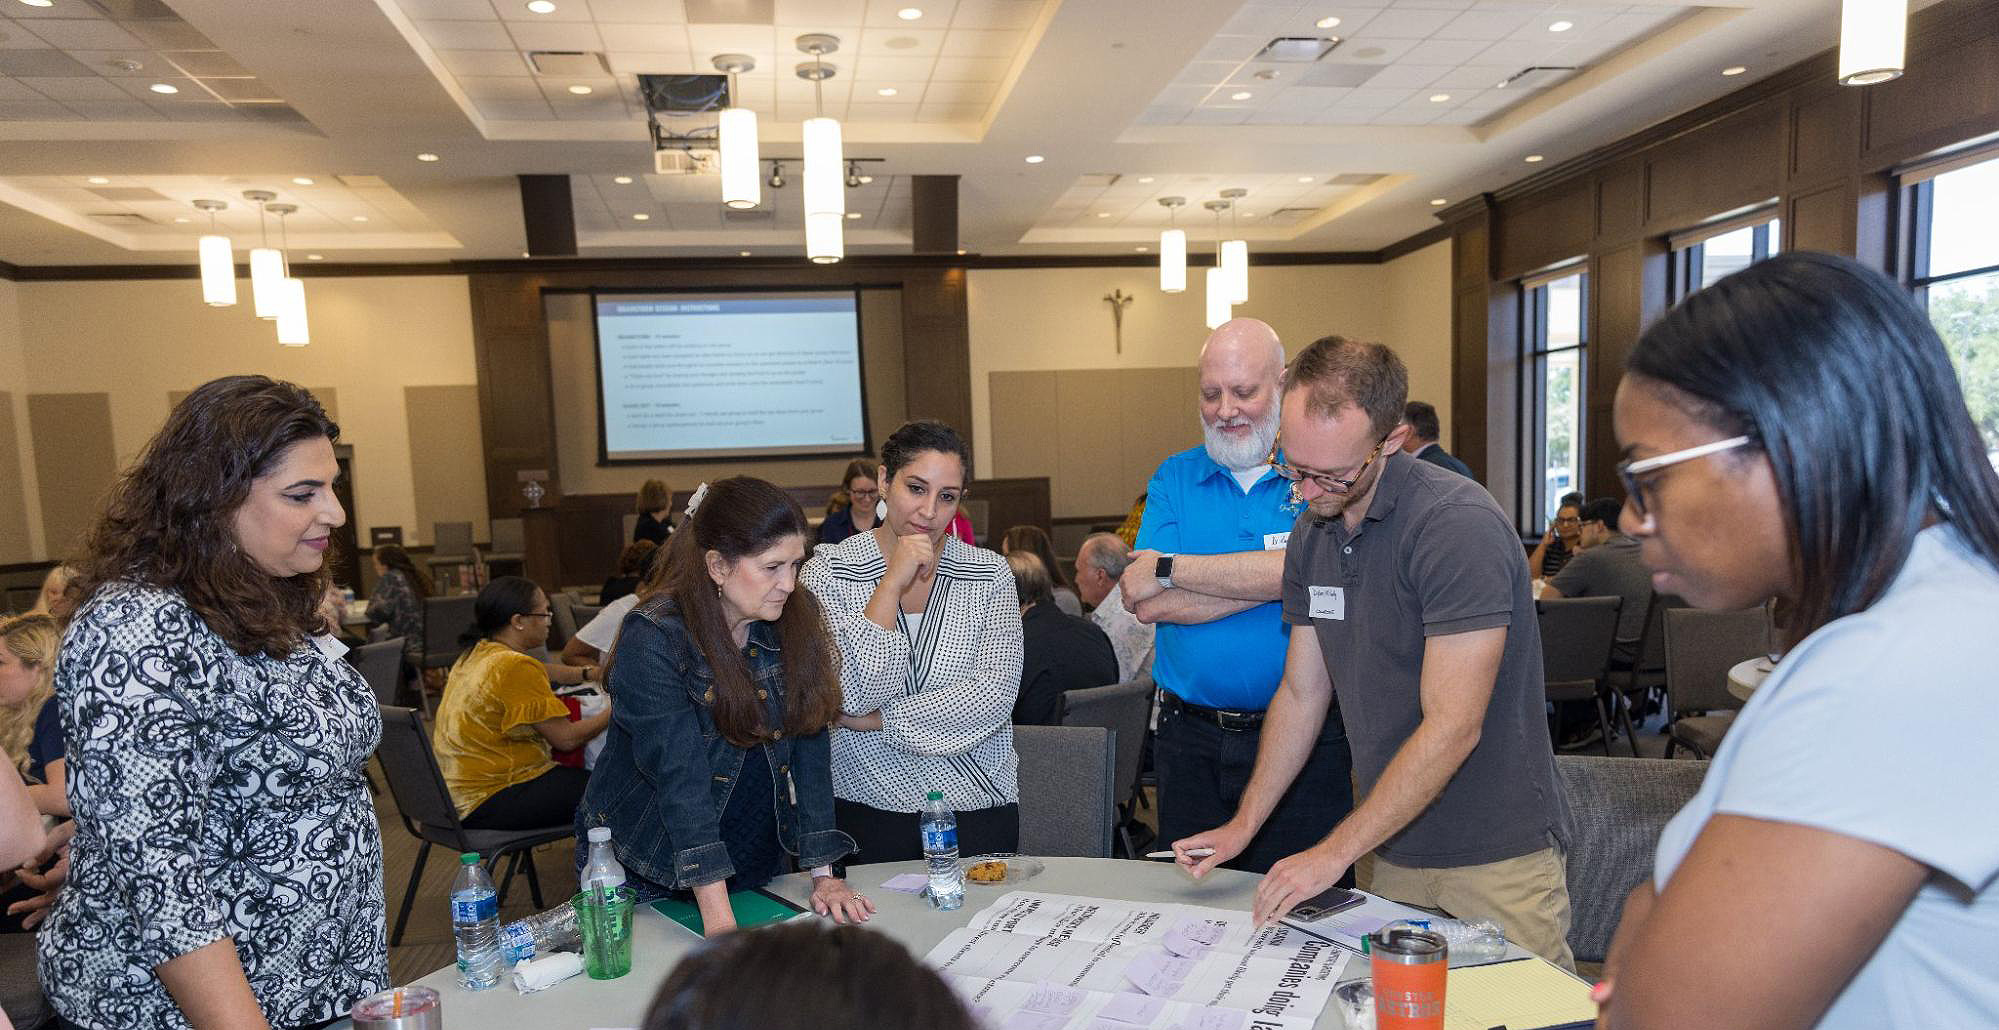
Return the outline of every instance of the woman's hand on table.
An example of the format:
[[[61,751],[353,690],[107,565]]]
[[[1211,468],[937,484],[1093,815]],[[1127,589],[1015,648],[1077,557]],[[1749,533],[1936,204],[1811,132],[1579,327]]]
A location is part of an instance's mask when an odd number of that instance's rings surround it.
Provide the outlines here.
[[[857,731],[881,731],[883,727],[883,720],[881,711],[877,710],[864,715],[856,716],[842,713],[838,720],[838,724],[847,729]]]
[[[856,892],[840,877],[828,875],[814,878],[811,903],[814,912],[822,916],[830,916],[838,924],[866,922],[876,910],[872,901]]]

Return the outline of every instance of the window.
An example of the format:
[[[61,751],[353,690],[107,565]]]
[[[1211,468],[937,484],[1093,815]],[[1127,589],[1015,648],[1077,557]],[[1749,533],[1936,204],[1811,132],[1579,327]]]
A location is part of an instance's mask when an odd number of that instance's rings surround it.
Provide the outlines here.
[[[1999,156],[1989,156],[1983,161],[1959,166],[1912,185],[1912,283],[1951,354],[1973,419],[1985,438],[1989,458],[1999,467]]]
[[[1747,220],[1738,220],[1677,237],[1671,241],[1672,255],[1671,300],[1676,302],[1688,295],[1779,251],[1781,223],[1766,211]]]
[[[1582,490],[1584,351],[1586,340],[1587,275],[1578,268],[1524,282],[1523,341],[1528,372],[1526,402],[1529,474],[1522,478],[1528,493],[1523,509],[1533,514],[1534,524],[1524,528],[1538,534],[1545,521],[1553,518],[1563,493]]]

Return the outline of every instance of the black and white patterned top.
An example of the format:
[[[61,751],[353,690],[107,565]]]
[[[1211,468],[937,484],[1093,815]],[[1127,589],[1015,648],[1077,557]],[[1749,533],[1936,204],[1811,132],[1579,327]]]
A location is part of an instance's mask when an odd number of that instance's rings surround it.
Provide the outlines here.
[[[54,677],[68,745],[68,795],[77,823],[70,878],[39,937],[40,979],[56,1011],[70,1022],[95,1030],[188,1027],[153,967],[227,936],[232,937],[252,989],[272,1028],[298,1027],[342,1016],[356,999],[387,987],[381,845],[362,769],[380,739],[380,721],[373,696],[354,668],[307,642],[285,659],[237,655],[172,591],[119,582],[100,589],[78,613],[65,636]]]
[[[940,551],[932,591],[920,620],[906,620],[899,631],[887,631],[865,618],[864,610],[887,568],[874,533],[859,533],[836,545],[820,545],[800,578],[819,600],[840,648],[844,711],[855,716],[881,710],[885,729],[876,733],[836,729],[832,747],[835,796],[886,811],[917,812],[929,790],[939,790],[954,810],[974,810],[1018,802],[1017,765],[1011,730],[1011,712],[1019,688],[1022,660],[1021,618],[1011,570],[1000,555],[947,536]]]

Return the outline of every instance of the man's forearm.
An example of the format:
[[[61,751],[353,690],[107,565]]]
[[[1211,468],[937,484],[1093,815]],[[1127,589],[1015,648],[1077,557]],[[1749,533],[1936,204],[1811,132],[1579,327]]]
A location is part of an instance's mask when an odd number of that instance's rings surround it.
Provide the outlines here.
[[[1331,701],[1330,697],[1312,698],[1297,690],[1288,681],[1279,686],[1266,713],[1261,732],[1257,755],[1251,778],[1238,805],[1234,820],[1254,830],[1260,829],[1304,766],[1316,742]]]
[[[1174,624],[1187,625],[1211,622],[1255,607],[1262,602],[1219,597],[1174,588],[1139,603],[1134,613],[1140,622],[1150,624]]]
[[[1426,718],[1396,752],[1375,786],[1348,817],[1338,824],[1325,842],[1347,865],[1376,848],[1420,815],[1439,795],[1477,744],[1479,733],[1477,726],[1464,730],[1448,728]]]
[[[1179,555],[1174,558],[1172,577],[1174,588],[1215,597],[1260,602],[1279,600],[1282,589],[1284,550],[1267,550],[1208,555]]]

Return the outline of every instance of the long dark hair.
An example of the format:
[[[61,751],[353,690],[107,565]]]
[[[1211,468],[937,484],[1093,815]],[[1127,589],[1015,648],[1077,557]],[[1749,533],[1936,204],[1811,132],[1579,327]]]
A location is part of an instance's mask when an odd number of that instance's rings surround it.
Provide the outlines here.
[[[1073,588],[1073,584],[1056,557],[1048,534],[1037,526],[1029,525],[1017,525],[1008,529],[1001,539],[1000,553],[1004,555],[1019,551],[1030,553],[1039,558],[1053,587]]]
[[[409,583],[416,598],[423,599],[432,595],[434,586],[428,575],[418,569],[406,551],[400,545],[383,545],[374,549],[374,556],[387,569],[400,572]]]
[[[904,423],[884,441],[881,453],[882,463],[891,479],[919,454],[933,451],[953,455],[960,459],[965,477],[969,481],[973,465],[968,445],[957,431],[941,421],[925,419]],[[885,490],[889,484],[884,482],[878,485]]]
[[[790,535],[806,536],[809,522],[791,495],[764,480],[738,476],[711,482],[697,509],[669,541],[666,587],[714,674],[716,694],[712,705],[717,728],[731,744],[746,748],[772,738],[746,662],[731,638],[716,585],[709,575],[705,554],[711,550],[731,562],[761,553]],[[780,636],[786,700],[783,731],[797,737],[823,731],[837,718],[841,694],[837,676],[836,652],[815,596],[801,583],[793,590],[775,624]]]
[[[674,968],[656,994],[643,1021],[644,1030],[974,1030],[976,1024],[962,1002],[937,973],[916,960],[903,945],[884,934],[859,926],[826,926],[819,921],[787,923],[728,934],[697,947]]]
[[[1927,518],[1939,517],[1955,525],[1969,547],[1999,567],[1999,484],[1944,345],[1910,295],[1884,276],[1847,258],[1803,252],[1773,256],[1689,296],[1644,333],[1628,363],[1628,373],[1675,389],[1689,401],[1689,415],[1727,435],[1748,435],[1768,457],[1787,519],[1798,598],[1786,630],[1792,646],[1824,624],[1872,605],[1898,574]]]
[[[238,653],[284,657],[321,625],[318,607],[331,577],[325,564],[313,572],[278,578],[264,571],[236,546],[232,521],[258,477],[267,474],[290,446],[313,439],[337,440],[339,429],[312,395],[302,387],[261,376],[229,376],[206,383],[183,399],[110,493],[100,517],[87,536],[68,595],[79,605],[107,582],[130,580],[178,592],[209,628]]]

